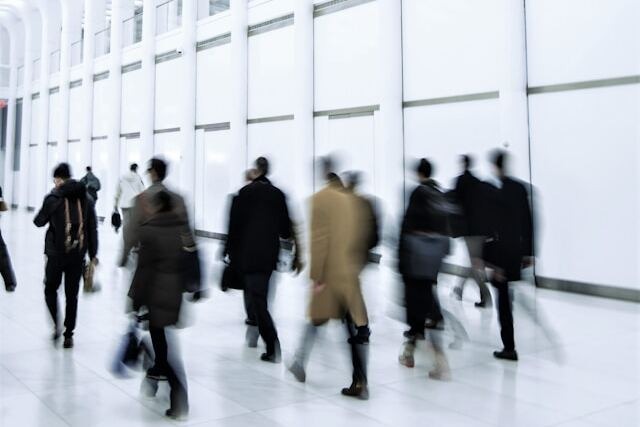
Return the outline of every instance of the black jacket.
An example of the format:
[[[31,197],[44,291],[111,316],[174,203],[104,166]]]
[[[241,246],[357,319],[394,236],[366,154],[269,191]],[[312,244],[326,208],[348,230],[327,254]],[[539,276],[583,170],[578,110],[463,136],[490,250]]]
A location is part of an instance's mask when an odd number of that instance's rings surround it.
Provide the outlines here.
[[[45,239],[45,255],[50,256],[61,256],[67,254],[65,247],[66,234],[65,227],[65,199],[69,199],[70,214],[77,219],[76,207],[79,200],[83,218],[84,240],[83,245],[79,250],[82,255],[88,252],[91,259],[96,256],[98,249],[97,222],[94,202],[88,194],[85,185],[75,180],[68,180],[58,188],[53,189],[45,198],[42,207],[34,219],[34,224],[39,227],[49,224]]]
[[[290,239],[292,235],[292,226],[284,193],[274,186],[264,175],[257,178],[251,183],[242,188],[232,202],[229,217],[229,227],[226,250],[232,265],[240,271],[245,273],[270,272],[276,270],[280,249],[280,239]]]
[[[484,256],[487,262],[505,270],[508,281],[520,280],[522,257],[533,256],[533,224],[530,203],[527,190],[523,183],[505,176],[502,180],[502,188],[497,188],[489,183],[488,206],[491,218],[489,239],[485,245]]]
[[[437,233],[445,235],[448,233],[448,220],[446,215],[442,215],[435,206],[446,201],[442,192],[435,181],[429,180],[416,187],[412,193],[403,220],[401,230],[402,234],[414,232],[426,232]]]
[[[489,189],[487,184],[477,178],[470,171],[465,171],[465,173],[459,176],[456,182],[455,191],[455,197],[462,209],[464,220],[463,236],[485,236],[489,234],[489,225],[490,221],[489,214],[487,207],[487,200]]]

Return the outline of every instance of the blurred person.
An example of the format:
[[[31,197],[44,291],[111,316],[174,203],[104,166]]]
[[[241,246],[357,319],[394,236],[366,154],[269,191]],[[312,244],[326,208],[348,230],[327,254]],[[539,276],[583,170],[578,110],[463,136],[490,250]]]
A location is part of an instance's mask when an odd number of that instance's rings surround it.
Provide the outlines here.
[[[443,320],[436,289],[438,272],[443,258],[449,251],[447,211],[445,207],[446,201],[437,183],[431,178],[433,169],[431,162],[424,158],[417,163],[416,172],[419,184],[412,192],[402,223],[398,249],[399,269],[405,288],[406,319],[410,329],[403,334],[406,339],[403,351],[399,359],[400,363],[408,367],[415,367],[414,356],[417,341],[425,339],[425,325],[428,312],[438,323]],[[428,373],[432,379],[446,380],[450,379],[450,369],[437,333],[431,333],[430,337],[435,353],[435,368]]]
[[[508,154],[500,149],[491,153],[490,158],[493,169],[493,175],[490,181],[491,189],[489,193],[488,201],[491,217],[490,232],[484,246],[484,259],[488,266],[493,269],[491,283],[497,290],[497,304],[501,338],[503,343],[503,350],[493,352],[496,358],[514,361],[518,360],[515,344],[511,298],[509,290],[509,282],[521,280],[521,269],[533,265],[533,227],[531,209],[527,190],[523,183],[507,175]]]
[[[453,293],[461,301],[466,280],[471,276],[479,288],[480,300],[475,303],[475,307],[484,307],[491,303],[491,293],[486,284],[486,275],[482,257],[482,253],[485,237],[488,233],[488,225],[487,210],[485,206],[486,200],[484,196],[486,184],[479,180],[471,171],[473,160],[470,155],[462,155],[461,159],[462,173],[457,179],[454,193],[456,200],[462,208],[463,226],[460,234],[464,239],[471,265],[468,274],[462,277],[460,283],[454,288]]]
[[[6,292],[14,292],[17,286],[16,279],[7,247],[0,231],[0,275],[2,276],[5,286]],[[2,187],[0,187],[0,213],[8,210],[7,206],[3,198]]]
[[[271,170],[267,158],[259,157],[254,163],[259,175],[254,180],[239,191],[233,202],[233,207],[229,220],[229,231],[227,245],[230,261],[242,276],[249,311],[257,325],[259,333],[266,345],[266,350],[259,359],[266,362],[279,363],[281,359],[280,345],[276,328],[268,308],[269,292],[272,273],[276,270],[280,251],[280,239],[288,240],[292,238],[292,223],[290,218],[285,194],[270,182],[267,176]]]
[[[339,177],[334,173],[331,158],[322,159],[326,186],[315,194],[311,198],[310,277],[312,282],[311,299],[309,309],[310,324],[305,328],[302,340],[293,361],[288,368],[300,383],[306,381],[306,366],[317,332],[317,327],[325,324],[331,319],[339,319],[344,321],[347,329],[353,367],[352,382],[350,386],[342,389],[342,395],[365,399],[369,397],[367,370],[368,349],[370,334],[367,311],[359,280],[359,275],[366,261],[366,249],[372,240],[371,234],[371,225],[367,226],[366,213],[359,200],[353,194],[346,191]]]
[[[346,173],[345,190],[355,198],[362,213],[365,219],[365,225],[368,229],[366,245],[364,246],[366,251],[365,260],[369,260],[369,251],[378,246],[380,238],[380,231],[379,216],[373,200],[368,196],[359,193],[359,189],[361,184],[361,173],[356,171]]]
[[[126,262],[128,255],[125,251],[126,243],[126,238],[129,232],[135,197],[144,191],[144,187],[143,180],[137,172],[139,166],[135,163],[131,163],[129,172],[123,175],[120,179],[117,186],[114,202],[114,211],[122,210],[123,240],[123,253],[120,259],[119,265],[123,266]]]
[[[91,165],[86,167],[86,172],[85,176],[79,181],[84,184],[89,194],[93,199],[94,203],[98,201],[98,193],[101,188],[101,184],[99,179],[93,174]]]
[[[139,246],[138,262],[128,295],[131,299],[133,310],[137,312],[144,307],[147,311],[147,316],[154,354],[154,365],[147,370],[146,379],[153,381],[168,380],[170,388],[170,407],[166,412],[166,416],[175,419],[184,419],[189,411],[186,376],[180,360],[176,357],[168,357],[173,354],[166,328],[178,324],[180,317],[184,292],[189,290],[185,288],[184,269],[184,254],[196,246],[190,226],[186,207],[182,196],[169,190],[163,183],[167,173],[167,165],[162,159],[152,158],[149,163],[148,172],[152,185],[135,198],[131,225],[129,229],[130,241]],[[194,292],[194,300],[200,299],[200,290]]]
[[[91,262],[97,264],[98,239],[96,214],[94,202],[83,183],[71,179],[71,172],[68,164],[60,163],[54,170],[53,175],[55,187],[44,199],[42,207],[34,219],[34,224],[38,227],[49,225],[45,239],[46,266],[45,271],[45,300],[54,324],[53,340],[55,345],[60,336],[57,293],[64,274],[66,306],[64,325],[65,326],[63,347],[68,349],[74,346],[73,335],[76,324],[79,285],[83,270],[84,257],[88,252]]]

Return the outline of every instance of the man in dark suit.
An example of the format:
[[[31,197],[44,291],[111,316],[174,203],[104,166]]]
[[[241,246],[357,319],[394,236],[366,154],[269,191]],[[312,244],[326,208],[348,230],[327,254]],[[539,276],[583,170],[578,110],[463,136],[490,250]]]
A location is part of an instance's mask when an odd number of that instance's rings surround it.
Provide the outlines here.
[[[486,241],[484,249],[484,258],[487,264],[493,268],[492,285],[498,290],[498,315],[500,324],[502,341],[504,346],[503,350],[494,352],[495,358],[517,361],[518,357],[515,346],[511,301],[508,282],[520,280],[522,268],[533,264],[533,223],[530,203],[527,190],[524,184],[506,175],[506,169],[508,157],[506,152],[498,150],[491,154],[491,161],[494,168],[495,176],[490,184],[492,188],[488,192],[488,203],[491,215],[490,234]]]
[[[461,160],[463,172],[456,180],[455,197],[462,209],[463,225],[460,235],[464,237],[465,244],[468,250],[471,265],[468,275],[463,277],[460,284],[454,290],[454,294],[458,299],[462,299],[463,290],[466,281],[469,277],[473,278],[479,288],[480,300],[474,304],[478,307],[484,307],[491,302],[491,294],[486,284],[486,278],[484,264],[482,260],[482,251],[484,242],[488,232],[489,221],[483,195],[485,191],[486,184],[479,180],[471,171],[473,161],[469,155],[462,155]]]
[[[292,239],[292,223],[290,218],[284,193],[272,184],[267,177],[269,170],[269,161],[261,156],[254,162],[259,174],[252,182],[241,189],[235,199],[229,221],[229,230],[227,249],[232,264],[242,274],[250,311],[253,313],[261,336],[266,343],[266,352],[261,356],[261,360],[276,363],[280,361],[280,350],[277,332],[268,308],[268,297],[271,274],[276,270],[280,249],[280,239]]]

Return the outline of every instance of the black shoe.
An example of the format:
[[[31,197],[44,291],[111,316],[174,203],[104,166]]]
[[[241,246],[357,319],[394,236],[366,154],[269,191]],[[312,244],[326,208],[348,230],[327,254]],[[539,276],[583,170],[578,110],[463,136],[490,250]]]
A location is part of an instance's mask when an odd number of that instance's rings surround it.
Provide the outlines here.
[[[279,353],[278,355],[276,351],[272,353],[263,353],[260,358],[260,360],[267,362],[276,363],[280,363],[281,359]]]
[[[11,293],[15,291],[16,287],[16,285],[14,284],[10,284],[5,286],[7,292]]]
[[[357,398],[361,400],[369,400],[369,392],[366,383],[358,382],[353,382],[349,388],[343,388],[341,392],[342,395]]]
[[[475,307],[482,308],[486,307],[487,303],[486,300],[482,300],[475,303],[474,302]]]
[[[52,335],[52,339],[54,346],[57,345],[58,342],[61,336],[61,332],[55,329]]]
[[[163,372],[163,370],[155,366],[153,366],[147,370],[146,377],[153,380],[158,381],[167,381],[168,379],[167,375]]]
[[[165,412],[165,416],[171,419],[178,421],[184,421],[187,419],[188,415],[187,411],[182,411],[174,410],[170,408]]]
[[[427,319],[425,323],[425,328],[430,329],[444,330],[444,321],[443,319],[435,320],[431,319]]]
[[[404,337],[410,340],[425,340],[425,334],[421,332],[413,332],[412,330],[408,330],[403,332],[403,337]]]
[[[73,337],[65,337],[64,340],[63,344],[63,348],[68,349],[70,349],[74,347],[74,344]]]
[[[514,350],[503,350],[501,351],[494,351],[493,355],[494,355],[495,358],[500,359],[512,361],[518,361],[518,356],[516,351]]]

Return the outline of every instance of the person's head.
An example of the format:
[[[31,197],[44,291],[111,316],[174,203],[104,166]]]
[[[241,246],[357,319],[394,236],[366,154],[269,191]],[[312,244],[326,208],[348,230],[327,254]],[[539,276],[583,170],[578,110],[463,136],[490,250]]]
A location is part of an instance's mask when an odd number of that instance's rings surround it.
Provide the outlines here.
[[[137,163],[132,163],[130,166],[130,171],[136,173],[137,173],[138,167]]]
[[[71,173],[70,166],[66,163],[60,163],[54,168],[53,175],[54,183],[57,188],[61,185],[71,177]]]
[[[358,188],[361,183],[361,173],[357,171],[351,171],[347,173],[346,174],[346,187],[351,190],[354,191]]]
[[[463,171],[467,171],[471,169],[473,166],[473,159],[469,154],[465,154],[460,156],[460,161]]]
[[[318,163],[319,171],[324,179],[329,180],[336,176],[335,169],[334,159],[330,156],[323,156],[318,159]]]
[[[254,164],[255,168],[258,172],[259,176],[266,176],[269,174],[270,170],[270,165],[268,160],[264,157],[259,157],[255,160]]]
[[[167,173],[167,168],[168,168],[167,164],[164,160],[157,158],[152,158],[149,162],[149,166],[147,171],[149,175],[151,180],[153,183],[160,182],[164,181]]]
[[[86,172],[88,173],[92,172],[92,168],[91,166],[87,166],[86,168]]]
[[[256,179],[259,175],[259,173],[257,169],[255,168],[250,168],[245,171],[245,181],[247,182],[251,182]]]
[[[499,149],[495,149],[497,150],[492,151],[490,155],[490,161],[492,165],[497,176],[502,176],[506,175],[506,172],[508,160],[508,155],[506,151]]]
[[[433,168],[432,164],[429,160],[425,158],[421,158],[418,162],[416,168],[416,172],[420,181],[422,181],[431,178],[433,172]]]

